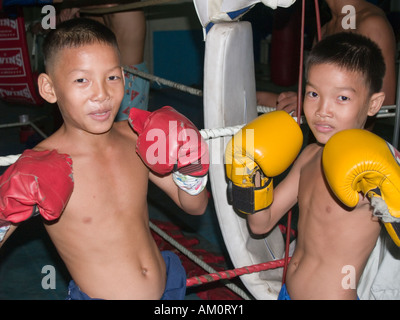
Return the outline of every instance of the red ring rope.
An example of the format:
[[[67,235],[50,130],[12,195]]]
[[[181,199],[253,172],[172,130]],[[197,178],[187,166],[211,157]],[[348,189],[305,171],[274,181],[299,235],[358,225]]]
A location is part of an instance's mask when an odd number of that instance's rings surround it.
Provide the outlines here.
[[[273,261],[257,264],[258,265],[247,266],[235,269],[222,271],[217,273],[213,273],[200,276],[195,276],[187,279],[186,284],[187,287],[208,283],[224,279],[229,279],[246,274],[247,274],[283,267],[285,263],[285,258],[280,260]]]
[[[301,120],[302,104],[302,97],[303,75],[304,51],[304,46],[305,12],[305,0],[303,0],[302,3],[301,31],[300,59],[299,68],[299,80],[297,96],[298,102],[296,111],[298,124],[300,125]],[[285,249],[284,269],[283,273],[282,284],[284,284],[286,279],[286,274],[289,261],[289,252],[290,240],[291,226],[292,210],[288,211],[287,229]],[[314,0],[316,17],[317,35],[317,40],[320,41],[322,37],[321,30],[320,17],[320,13],[319,9],[318,0]]]

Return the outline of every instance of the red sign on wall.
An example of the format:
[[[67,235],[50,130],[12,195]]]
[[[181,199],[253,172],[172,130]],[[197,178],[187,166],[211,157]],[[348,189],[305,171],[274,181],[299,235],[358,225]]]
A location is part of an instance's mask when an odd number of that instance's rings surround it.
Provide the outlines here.
[[[44,102],[38,93],[30,62],[22,10],[20,10],[18,17],[14,19],[8,17],[4,14],[0,13],[0,98],[5,101],[31,104],[38,105]]]

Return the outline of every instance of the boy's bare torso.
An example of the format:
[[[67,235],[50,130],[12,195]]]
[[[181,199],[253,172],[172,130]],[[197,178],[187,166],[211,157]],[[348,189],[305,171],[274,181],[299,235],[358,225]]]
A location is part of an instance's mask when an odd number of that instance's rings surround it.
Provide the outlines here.
[[[300,175],[298,199],[299,208],[298,237],[295,252],[288,267],[286,283],[291,299],[357,299],[356,287],[362,271],[375,244],[380,231],[380,223],[372,217],[368,199],[362,199],[354,210],[342,207],[328,189],[322,173],[321,160],[323,148],[317,145],[310,145],[303,153],[299,159],[302,163],[300,167]]]
[[[46,229],[67,267],[72,277],[83,292],[94,298],[113,299],[160,299],[164,290],[166,274],[164,262],[150,232],[148,223],[147,192],[149,172],[135,152],[136,137],[126,121],[116,123],[104,139],[98,139],[103,144],[88,146],[83,143],[81,148],[79,141],[74,143],[69,142],[67,135],[60,130],[37,147],[47,149],[56,149],[61,153],[68,153],[73,159],[74,190],[69,202],[60,219],[55,223],[46,225]]]

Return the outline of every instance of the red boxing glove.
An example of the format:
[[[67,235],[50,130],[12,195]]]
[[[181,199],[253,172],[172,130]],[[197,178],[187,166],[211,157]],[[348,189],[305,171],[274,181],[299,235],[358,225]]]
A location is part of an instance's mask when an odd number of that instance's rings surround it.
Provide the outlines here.
[[[0,178],[0,219],[14,223],[18,223],[28,219],[32,216],[34,210],[33,206],[36,206],[40,214],[47,220],[53,220],[59,218],[66,205],[73,190],[72,161],[70,157],[64,154],[60,154],[55,151],[40,151],[26,150],[15,163],[8,168]]]
[[[188,175],[198,177],[204,176],[208,173],[209,165],[209,156],[208,147],[195,125],[188,119],[170,106],[165,106],[160,109],[153,112],[146,111],[135,108],[130,109],[129,121],[133,129],[137,132],[138,136],[136,147],[137,152],[147,166],[153,171],[162,175],[177,171],[184,175]]]

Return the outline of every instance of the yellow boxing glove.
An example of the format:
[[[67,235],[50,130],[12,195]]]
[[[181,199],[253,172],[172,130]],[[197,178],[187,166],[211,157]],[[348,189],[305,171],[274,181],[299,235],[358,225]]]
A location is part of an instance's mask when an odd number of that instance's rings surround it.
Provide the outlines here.
[[[273,182],[271,177],[277,176],[285,171],[295,159],[301,149],[303,141],[302,131],[297,123],[289,114],[284,111],[275,111],[260,116],[246,125],[237,133],[233,137],[228,144],[225,153],[226,172],[229,180],[228,187],[228,191],[233,207],[240,212],[247,214],[252,214],[270,206],[273,200]],[[255,187],[255,176],[258,171],[261,175],[261,186]]]
[[[324,149],[322,159],[323,167],[326,178],[332,190],[343,204],[351,208],[356,206],[359,200],[359,193],[361,192],[370,199],[371,205],[374,209],[374,215],[378,216],[384,223],[389,234],[398,247],[400,244],[400,179],[399,152],[392,146],[384,140],[372,133],[368,131],[360,129],[351,129],[339,132],[330,138]]]

